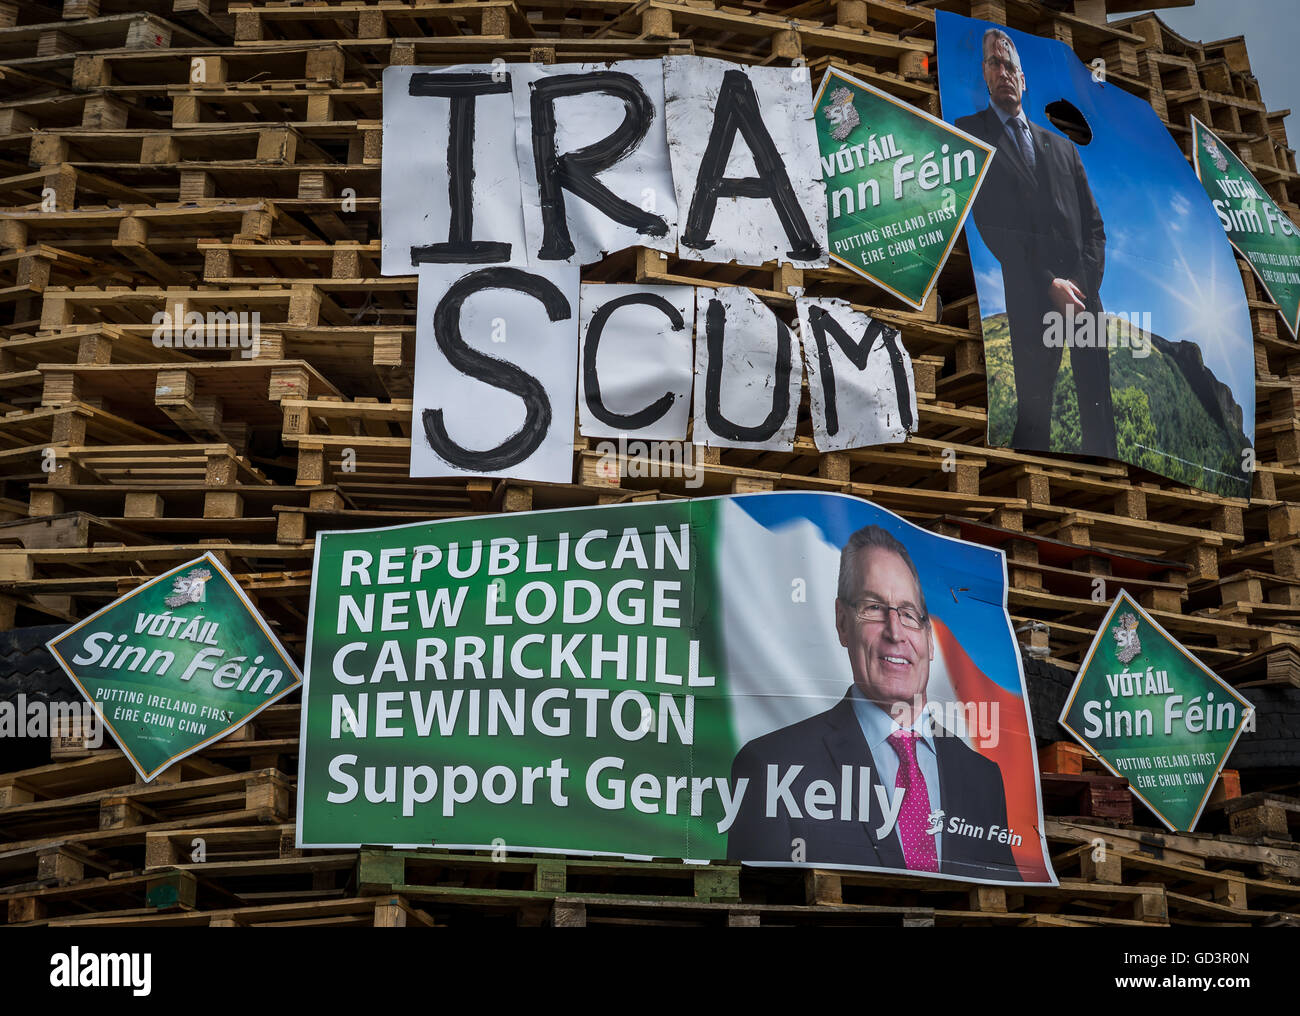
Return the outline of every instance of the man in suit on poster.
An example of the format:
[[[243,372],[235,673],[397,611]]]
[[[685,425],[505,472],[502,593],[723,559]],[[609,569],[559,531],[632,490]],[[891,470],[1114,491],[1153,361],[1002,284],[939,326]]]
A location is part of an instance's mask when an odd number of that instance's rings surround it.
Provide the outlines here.
[[[1055,322],[1056,336],[1072,347],[1070,355],[1076,389],[1083,454],[1115,458],[1117,450],[1100,290],[1105,264],[1105,230],[1075,143],[1029,121],[1022,103],[1027,84],[1015,45],[1005,32],[991,27],[983,37],[983,75],[991,103],[982,111],[956,120],[955,125],[998,149],[972,209],[980,236],[1001,264],[1012,351],[1018,414],[1011,445],[1027,450],[1050,450],[1053,391],[1063,352],[1062,342],[1048,343],[1045,335]],[[1071,345],[1071,335],[1084,325],[1091,330],[1090,345]]]
[[[843,699],[829,710],[749,741],[733,761],[731,785],[746,776],[750,781],[727,839],[729,859],[790,862],[796,858],[796,840],[802,841],[804,862],[931,872],[967,878],[1020,881],[1007,836],[1025,831],[1007,830],[1005,792],[1000,767],[933,722],[926,708],[926,692],[934,649],[933,633],[916,567],[903,544],[880,526],[868,526],[855,532],[842,550],[834,620],[841,644],[847,651],[854,682]],[[827,817],[817,818],[808,808],[810,785],[821,780],[840,795],[846,767],[857,779],[863,768],[869,769],[871,786],[864,789],[872,810],[868,822],[844,816],[841,802],[820,802]],[[899,789],[904,793],[893,827],[881,837],[880,788],[889,788],[885,798],[893,802]],[[769,797],[775,798],[775,815],[767,814]],[[862,799],[855,789],[852,808]]]

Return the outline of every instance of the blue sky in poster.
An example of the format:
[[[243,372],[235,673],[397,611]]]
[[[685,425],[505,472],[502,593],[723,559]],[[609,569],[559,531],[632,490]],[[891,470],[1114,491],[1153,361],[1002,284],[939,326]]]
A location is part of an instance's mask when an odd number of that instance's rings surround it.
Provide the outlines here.
[[[892,533],[906,546],[921,577],[928,611],[942,620],[983,673],[999,685],[1020,694],[1019,679],[1015,654],[1019,653],[1009,631],[1004,610],[1004,572],[1001,554],[991,549],[949,539],[924,531],[882,508],[858,498],[820,494],[784,493],[734,497],[733,501],[757,522],[772,531],[796,521],[809,521],[819,529],[827,542],[838,551],[859,527],[876,524]]]
[[[1093,81],[1091,69],[1060,43],[1008,29],[1019,53],[1026,79],[1024,110],[1031,121],[1057,133],[1044,112],[1046,105],[1063,97],[1075,105],[1088,121],[1095,137],[1079,151],[1107,231],[1106,264],[1100,297],[1107,312],[1150,313],[1152,330],[1170,341],[1195,340],[1216,377],[1230,388],[1242,409],[1245,434],[1253,436],[1255,411],[1253,346],[1249,313],[1233,252],[1216,215],[1191,166],[1149,104],[1115,86]],[[991,24],[940,11],[936,12],[940,90],[943,118],[950,122],[989,106],[981,69],[983,33]],[[980,238],[972,217],[965,226],[983,316],[1005,311],[1001,266]]]

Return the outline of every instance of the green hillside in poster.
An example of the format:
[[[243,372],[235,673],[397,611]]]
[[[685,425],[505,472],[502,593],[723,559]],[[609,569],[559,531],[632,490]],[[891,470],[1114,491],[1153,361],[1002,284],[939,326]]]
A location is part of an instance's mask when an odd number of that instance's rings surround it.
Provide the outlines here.
[[[1244,450],[1252,447],[1242,428],[1242,412],[1227,386],[1218,381],[1201,359],[1198,346],[1190,342],[1173,342],[1151,333],[1148,356],[1137,355],[1135,350],[1113,348],[1109,361],[1119,458],[1161,475],[1227,496],[1248,496],[1249,478],[1242,470]],[[1003,313],[982,319],[989,398],[988,443],[994,446],[1010,446],[1015,423],[1016,391],[1007,318]],[[1053,397],[1051,452],[1079,454],[1080,432],[1069,349],[1064,354]],[[1116,343],[1127,327],[1127,322],[1108,315],[1108,333]]]

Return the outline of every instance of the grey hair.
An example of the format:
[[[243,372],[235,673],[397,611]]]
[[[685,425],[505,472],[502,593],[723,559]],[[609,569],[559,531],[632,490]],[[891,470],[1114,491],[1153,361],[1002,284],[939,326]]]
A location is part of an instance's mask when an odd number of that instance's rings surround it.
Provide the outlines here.
[[[879,526],[869,525],[854,532],[842,549],[838,580],[837,597],[846,604],[851,604],[855,601],[859,584],[860,572],[857,565],[863,550],[884,550],[898,555],[909,569],[917,587],[920,610],[927,620],[929,615],[919,574],[913,561],[905,546],[888,531]]]
[[[987,60],[990,51],[996,44],[1002,44],[1006,46],[1017,69],[1023,71],[1020,59],[1015,44],[1007,33],[997,28],[988,28],[983,37],[982,47],[983,59]]]

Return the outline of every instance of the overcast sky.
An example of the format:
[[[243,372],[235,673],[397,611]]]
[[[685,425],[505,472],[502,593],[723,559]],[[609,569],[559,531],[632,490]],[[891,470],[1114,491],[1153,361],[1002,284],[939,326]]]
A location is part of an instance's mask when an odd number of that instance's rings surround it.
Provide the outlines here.
[[[1290,137],[1300,121],[1295,114],[1300,114],[1300,61],[1297,57],[1297,43],[1300,39],[1300,20],[1293,0],[1197,0],[1195,7],[1164,10],[1155,12],[1173,31],[1193,41],[1208,42],[1244,35],[1253,71],[1259,81],[1263,100],[1269,111],[1291,109],[1295,112],[1285,122],[1293,147],[1296,139]]]

